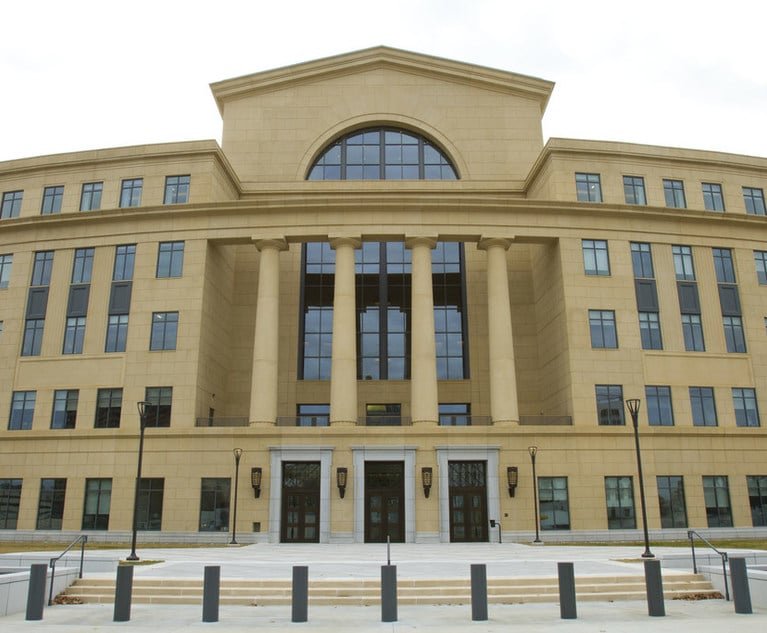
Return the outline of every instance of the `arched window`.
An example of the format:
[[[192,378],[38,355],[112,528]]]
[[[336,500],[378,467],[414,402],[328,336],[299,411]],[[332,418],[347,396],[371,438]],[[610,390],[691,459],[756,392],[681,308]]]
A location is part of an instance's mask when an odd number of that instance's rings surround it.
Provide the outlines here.
[[[333,142],[319,157],[309,171],[308,180],[457,180],[456,169],[438,147],[420,135],[398,129],[381,127],[356,131]]]

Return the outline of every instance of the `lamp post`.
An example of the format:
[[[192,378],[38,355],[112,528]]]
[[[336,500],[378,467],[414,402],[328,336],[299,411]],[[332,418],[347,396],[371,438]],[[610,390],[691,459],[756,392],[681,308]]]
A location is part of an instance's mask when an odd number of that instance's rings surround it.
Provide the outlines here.
[[[538,447],[536,446],[531,446],[527,448],[531,458],[534,499],[535,532],[535,538],[533,543],[541,543],[539,536],[539,526],[538,503],[537,487],[536,466],[536,458]]]
[[[238,497],[238,489],[239,469],[240,461],[243,451],[244,450],[240,448],[233,449],[233,453],[235,460],[235,475],[234,498],[234,505],[232,529],[232,539],[229,545],[237,545],[236,536],[237,505]]]
[[[631,416],[633,425],[636,453],[641,506],[642,510],[643,529],[645,546],[645,550],[641,557],[646,558],[654,558],[654,554],[650,551],[646,512],[646,507],[641,456],[638,429],[638,415],[640,407],[640,399],[627,399],[626,406]]]
[[[144,435],[146,427],[146,416],[147,410],[153,403],[146,401],[141,401],[137,403],[140,422],[140,436],[138,456],[137,475],[136,474],[133,512],[132,531],[131,554],[125,559],[131,561],[138,561],[139,559],[136,553],[138,510],[139,497],[143,455]]]

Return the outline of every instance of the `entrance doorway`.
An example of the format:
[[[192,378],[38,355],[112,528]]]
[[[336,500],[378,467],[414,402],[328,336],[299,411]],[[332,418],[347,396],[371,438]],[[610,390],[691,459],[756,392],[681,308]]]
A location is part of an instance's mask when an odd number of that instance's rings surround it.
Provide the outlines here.
[[[448,466],[449,480],[450,542],[488,542],[487,492],[486,475],[487,465],[486,461],[449,461]]]
[[[319,542],[320,502],[320,477],[321,471],[320,462],[282,462],[282,491],[281,542],[288,543],[306,543]]]
[[[375,543],[386,542],[388,536],[391,542],[405,542],[405,525],[404,462],[400,461],[390,462],[380,462],[366,461],[365,466],[365,542],[371,542]]]

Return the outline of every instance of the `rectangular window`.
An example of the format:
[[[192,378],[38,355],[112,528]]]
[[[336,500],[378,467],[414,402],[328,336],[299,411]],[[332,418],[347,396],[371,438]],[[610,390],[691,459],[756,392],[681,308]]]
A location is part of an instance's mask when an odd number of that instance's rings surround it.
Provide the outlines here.
[[[746,346],[742,318],[737,316],[723,316],[723,323],[727,352],[732,353],[746,353]]]
[[[646,200],[644,178],[642,177],[630,176],[623,176],[623,180],[624,192],[626,204],[639,205],[646,205]]]
[[[41,210],[41,214],[55,214],[60,213],[63,199],[64,187],[62,186],[52,186],[44,188]]]
[[[143,185],[143,178],[137,178],[135,179],[126,179],[122,181],[121,189],[120,202],[119,206],[122,208],[129,207],[136,207],[141,204],[141,200]]]
[[[53,408],[51,420],[51,429],[75,429],[79,395],[79,390],[55,390]]]
[[[722,188],[721,184],[709,183],[702,183],[702,188],[705,210],[724,212],[725,210],[723,198]]]
[[[646,395],[648,423],[652,426],[674,426],[673,412],[670,387],[666,386],[645,386]]]
[[[12,400],[8,428],[10,430],[31,430],[33,421],[36,398],[36,391],[14,391],[12,395]]]
[[[184,175],[182,176],[170,176],[166,177],[165,185],[164,200],[163,204],[179,204],[188,202],[189,197],[190,175]]]
[[[661,528],[688,528],[683,478],[682,476],[657,476],[656,478],[659,500],[661,523]]]
[[[718,422],[713,387],[689,387],[693,426],[717,426]]]
[[[111,500],[112,484],[112,479],[108,478],[90,478],[86,480],[84,506],[82,524],[82,530],[108,530]]]
[[[64,510],[66,491],[66,484],[67,480],[64,478],[43,478],[41,481],[37,515],[36,530],[61,530]]]
[[[759,285],[767,285],[767,251],[754,251],[754,256],[757,276]]]
[[[126,348],[128,323],[129,319],[128,315],[113,315],[108,317],[108,322],[107,335],[105,347],[105,352],[125,352]]]
[[[695,281],[695,275],[691,247],[675,245],[672,248],[672,252],[674,264],[676,279],[686,281]]]
[[[631,242],[631,248],[632,264],[634,277],[639,279],[646,278],[650,279],[654,278],[654,274],[651,249],[650,243],[641,243]]]
[[[32,279],[30,285],[33,286],[49,286],[52,272],[52,268],[54,255],[54,251],[39,251],[35,253],[34,259]]]
[[[767,526],[767,476],[746,476],[752,519],[752,523],[754,527],[762,527]]]
[[[633,488],[632,477],[619,477],[611,476],[605,478],[605,486],[608,526],[609,529],[635,529],[636,525],[633,492]]]
[[[8,192],[3,192],[2,205],[0,208],[0,219],[5,219],[14,218],[19,216],[23,197],[23,191],[12,191]]]
[[[679,180],[664,179],[663,182],[666,207],[673,208],[686,208],[686,202],[683,182]]]
[[[119,428],[122,402],[122,388],[102,388],[97,390],[97,403],[94,428]]]
[[[81,248],[75,250],[71,283],[74,284],[87,284],[91,282],[95,248]]]
[[[402,426],[401,408],[401,404],[366,404],[366,426]]]
[[[310,427],[325,427],[329,426],[329,420],[330,408],[329,404],[297,404],[297,426]]]
[[[169,427],[171,419],[172,399],[172,387],[147,387],[145,391],[145,401],[151,404],[146,406],[145,418],[147,427]]]
[[[733,527],[729,492],[728,479],[726,476],[702,476],[708,526],[709,528],[720,527]]]
[[[736,280],[732,256],[731,249],[725,248],[713,248],[712,251],[716,275],[718,283],[722,283],[735,284]]]
[[[136,524],[138,530],[153,531],[161,531],[164,490],[164,478],[142,478],[139,483]]]
[[[611,310],[588,310],[589,324],[592,348],[618,348],[617,333],[615,319],[615,313]]]
[[[9,283],[12,266],[13,256],[12,254],[7,254],[3,255],[0,255],[0,289],[9,287]]]
[[[303,261],[303,344],[299,350],[302,360],[300,368],[302,380],[330,380],[331,361],[334,280],[335,274],[335,252],[327,242],[305,242],[302,255]]]
[[[125,281],[132,280],[134,271],[136,247],[135,243],[127,245],[120,245],[116,247],[114,268],[113,271],[113,281]]]
[[[92,182],[82,184],[80,211],[100,210],[101,206],[101,200],[103,188],[103,182]]]
[[[68,317],[66,324],[63,349],[62,354],[82,354],[83,349],[86,321],[86,317]]]
[[[202,478],[201,485],[199,531],[228,531],[229,527],[230,486],[232,481],[228,478]]]
[[[748,214],[764,216],[767,212],[765,206],[765,201],[763,189],[759,188],[746,187],[742,187],[744,200],[746,211]]]
[[[467,426],[471,425],[470,404],[466,403],[442,403],[438,405],[439,426]]]
[[[585,274],[592,276],[609,276],[610,272],[608,248],[607,241],[603,240],[582,240],[582,246]]]
[[[44,319],[27,319],[25,322],[25,328],[21,356],[39,356],[41,353],[41,348],[44,329]]]
[[[172,350],[176,349],[178,326],[178,312],[155,312],[152,316],[152,325],[150,343],[150,351]]]
[[[458,380],[468,378],[468,367],[466,355],[466,338],[464,334],[466,326],[466,311],[464,307],[464,285],[463,246],[457,242],[438,242],[432,253],[432,277],[437,365],[437,376],[439,380]]]
[[[600,174],[580,173],[575,174],[577,198],[578,201],[593,202],[602,202],[602,198],[600,178]]]
[[[740,427],[760,427],[760,421],[755,391],[753,388],[732,388],[732,393],[734,409],[735,413],[736,425]]]
[[[624,425],[625,423],[623,408],[624,408],[623,400],[622,385],[596,385],[595,387],[598,418],[599,425]]]
[[[568,490],[567,477],[538,477],[538,486],[540,526],[542,530],[570,530],[570,524]]]
[[[696,314],[682,314],[681,317],[684,342],[686,351],[705,351],[705,345],[700,315]]]
[[[10,529],[15,530],[17,527],[22,485],[22,479],[0,479],[0,529]]]
[[[659,314],[656,312],[638,312],[639,319],[640,333],[642,348],[646,350],[663,349],[661,331],[659,320]]]
[[[160,242],[158,250],[158,256],[156,274],[156,278],[174,278],[182,276],[185,244],[182,240],[173,242]]]

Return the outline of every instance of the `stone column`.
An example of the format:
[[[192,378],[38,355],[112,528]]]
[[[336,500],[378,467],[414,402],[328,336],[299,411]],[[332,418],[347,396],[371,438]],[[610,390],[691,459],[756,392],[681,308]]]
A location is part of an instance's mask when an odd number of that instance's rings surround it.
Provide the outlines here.
[[[487,284],[490,405],[493,424],[519,421],[517,389],[510,306],[509,284],[506,252],[512,243],[510,239],[489,238],[480,240],[479,248],[487,251]]]
[[[255,246],[261,253],[259,268],[252,374],[250,409],[250,422],[260,424],[275,424],[277,415],[278,387],[279,325],[279,252],[288,248],[285,239],[265,239],[255,241]]]
[[[438,423],[438,399],[436,361],[436,353],[431,251],[436,245],[436,237],[414,237],[406,239],[406,247],[412,250],[411,303],[411,414],[413,423]]]
[[[359,239],[342,237],[330,238],[330,245],[336,251],[334,289],[330,400],[330,424],[355,424],[357,419],[357,362],[356,339],[355,263],[354,250],[362,245]]]

